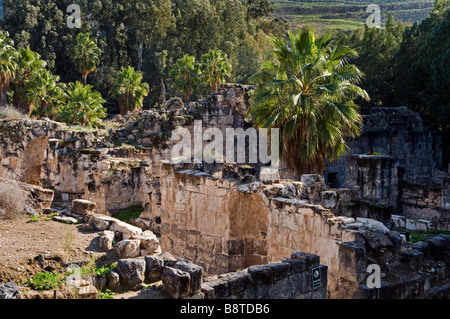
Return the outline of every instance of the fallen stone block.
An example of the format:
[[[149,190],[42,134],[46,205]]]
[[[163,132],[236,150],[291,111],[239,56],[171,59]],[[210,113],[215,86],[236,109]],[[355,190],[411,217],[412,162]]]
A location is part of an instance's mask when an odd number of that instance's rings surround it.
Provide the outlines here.
[[[140,245],[141,249],[146,250],[152,251],[153,252],[157,251],[160,246],[160,243],[158,239],[155,234],[151,231],[147,230],[133,237],[133,239],[139,239],[140,241]]]
[[[122,235],[122,239],[137,238],[137,236],[141,234],[143,230],[137,227],[126,223],[119,220],[115,219],[112,223],[109,229],[110,230],[120,232]]]
[[[140,256],[140,241],[138,240],[123,240],[118,243],[116,247],[116,251],[120,259],[134,258]]]
[[[86,200],[78,199],[76,199],[72,201],[72,212],[79,215],[84,216],[89,213],[95,211],[97,206],[96,203]]]
[[[189,293],[191,296],[195,294],[200,291],[203,279],[203,268],[188,261],[184,259],[179,259],[173,266],[173,268],[181,270],[187,272],[190,276],[190,293]]]
[[[108,251],[112,249],[113,249],[113,243],[115,235],[113,231],[105,230],[100,234],[99,241],[99,246],[102,251]]]
[[[188,272],[177,269],[170,267],[165,267],[162,276],[163,287],[171,297],[175,299],[180,299],[189,296],[190,290],[190,283],[191,279]]]
[[[145,274],[146,264],[145,260],[142,258],[134,258],[130,259],[120,259],[117,264],[116,271],[118,274],[120,279],[120,283],[123,288],[134,289],[140,284],[144,282],[145,278]]]

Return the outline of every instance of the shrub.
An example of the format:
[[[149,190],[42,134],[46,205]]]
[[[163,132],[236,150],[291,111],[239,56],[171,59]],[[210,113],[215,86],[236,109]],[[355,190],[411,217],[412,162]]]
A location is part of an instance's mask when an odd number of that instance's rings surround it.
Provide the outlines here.
[[[41,291],[54,289],[64,282],[64,278],[61,274],[57,274],[46,272],[40,272],[26,282],[26,283],[31,289]]]
[[[28,204],[28,195],[26,191],[21,188],[18,184],[11,181],[7,181],[5,182],[0,182],[0,219],[11,219],[24,212]]]
[[[0,119],[12,120],[16,120],[25,119],[29,117],[27,115],[20,112],[20,111],[13,107],[8,105],[6,106],[0,106]]]

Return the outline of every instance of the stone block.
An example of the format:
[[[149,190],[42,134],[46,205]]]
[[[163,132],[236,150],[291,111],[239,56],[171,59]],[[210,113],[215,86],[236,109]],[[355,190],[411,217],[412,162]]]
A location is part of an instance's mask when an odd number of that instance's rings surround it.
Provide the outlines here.
[[[285,263],[289,263],[291,266],[291,273],[292,275],[304,272],[307,268],[307,266],[306,259],[286,259],[282,261]]]
[[[142,233],[138,235],[134,236],[134,239],[139,239],[140,241],[140,248],[146,250],[153,251],[153,252],[157,251],[160,246],[160,243],[158,239],[155,234],[151,231],[147,230]]]
[[[125,288],[134,289],[140,284],[144,282],[145,278],[146,263],[143,258],[134,258],[132,259],[120,259],[117,264],[116,271],[119,275],[121,286]]]
[[[99,248],[103,251],[108,251],[112,249],[113,249],[113,243],[115,235],[113,231],[105,230],[100,234],[99,241]]]
[[[252,277],[253,281],[255,285],[267,284],[271,284],[273,280],[273,272],[272,268],[266,265],[255,265],[257,266],[252,266],[248,268],[248,272]]]
[[[247,289],[249,289],[253,287],[253,281],[251,275],[246,271],[241,271],[240,272],[230,273],[222,276],[224,280],[225,278],[228,282],[229,295],[237,295]]]
[[[291,255],[291,259],[298,260],[305,260],[307,269],[313,268],[319,266],[320,262],[320,257],[316,255],[302,252],[296,252]]]
[[[224,299],[229,297],[230,295],[229,293],[228,282],[227,280],[220,279],[209,283],[211,284],[211,285],[214,289],[214,294],[216,299]]]
[[[142,233],[142,229],[119,220],[114,220],[110,226],[110,230],[121,233],[123,239],[127,239],[131,238],[131,239],[135,238]]]
[[[82,216],[84,216],[89,213],[95,211],[97,207],[96,203],[86,200],[78,199],[76,199],[72,201],[72,207],[71,211],[76,214],[78,214]]]
[[[290,282],[288,277],[283,277],[285,278],[276,281],[271,285],[268,288],[268,298],[271,299],[289,299],[290,295],[290,291],[289,286]]]
[[[184,259],[179,259],[173,266],[173,268],[181,270],[188,273],[190,276],[190,290],[189,295],[193,295],[200,291],[203,279],[203,268],[188,261]]]
[[[229,255],[243,255],[244,253],[244,240],[242,239],[238,240],[230,240],[227,242],[228,254]]]
[[[278,262],[276,263],[270,263],[268,266],[272,269],[273,275],[273,280],[275,281],[283,279],[290,275],[291,271],[291,265],[290,263],[282,262]]]
[[[120,259],[132,258],[140,256],[140,240],[123,240],[118,243],[116,247],[116,251]]]
[[[190,277],[189,273],[181,270],[170,267],[165,267],[162,274],[162,278],[163,286],[165,290],[171,297],[175,299],[180,299],[189,296],[190,290]]]
[[[8,283],[1,285],[0,286],[0,300],[11,299],[23,299],[23,296],[20,290],[14,282],[8,282]]]

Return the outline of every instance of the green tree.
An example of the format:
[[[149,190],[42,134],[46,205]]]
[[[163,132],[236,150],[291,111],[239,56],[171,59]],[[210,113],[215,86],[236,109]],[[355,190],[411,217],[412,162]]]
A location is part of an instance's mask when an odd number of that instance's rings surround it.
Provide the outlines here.
[[[443,131],[446,136],[450,135],[450,93],[448,89],[450,85],[450,79],[449,75],[450,69],[450,1],[436,1],[435,6],[429,17],[420,23],[416,23],[405,31],[404,36],[396,57],[395,74],[396,74],[394,87],[396,103],[400,105],[405,105],[418,112],[434,129]]]
[[[97,67],[100,62],[100,56],[102,52],[97,45],[95,40],[87,33],[79,33],[76,38],[73,46],[70,52],[70,57],[76,68],[82,75],[84,85],[88,84],[87,83],[87,76],[91,73],[95,71]]]
[[[112,96],[118,100],[120,112],[121,114],[125,114],[143,106],[144,97],[148,95],[149,89],[149,85],[142,81],[143,77],[141,72],[135,71],[133,67],[129,67],[127,68],[123,67],[119,73],[116,81],[112,88]]]
[[[53,75],[48,69],[40,69],[35,75],[31,81],[30,89],[27,93],[27,98],[34,103],[34,108],[33,112],[36,116],[43,117],[47,117],[51,119],[54,119],[61,107],[65,102],[66,97],[64,91],[65,87],[64,83],[59,82],[60,78],[56,75]]]
[[[353,101],[360,96],[368,100],[368,94],[356,84],[361,80],[362,74],[355,65],[346,63],[349,58],[356,55],[356,52],[347,47],[335,43],[331,34],[316,38],[312,30],[308,29],[294,34],[290,33],[288,39],[277,37],[273,38],[273,58],[267,62],[262,70],[255,75],[256,87],[254,94],[254,103],[250,110],[254,123],[259,127],[280,129],[281,143],[281,153],[288,169],[299,176],[305,173],[323,173],[326,158],[336,160],[348,150],[346,138],[360,135],[362,122],[358,107]]]
[[[200,68],[205,81],[210,84],[210,94],[216,93],[218,88],[218,84],[223,83],[225,79],[225,77],[230,75],[232,67],[228,59],[227,55],[220,50],[210,50],[201,57],[201,64]]]
[[[0,105],[5,105],[7,102],[7,93],[9,86],[10,80],[14,77],[17,66],[17,52],[14,46],[13,40],[9,37],[9,33],[6,31],[0,31]]]
[[[106,110],[102,105],[105,101],[99,92],[93,91],[91,85],[84,85],[78,81],[75,83],[69,83],[66,89],[66,101],[62,106],[57,118],[63,122],[70,124],[76,124],[84,126],[97,127],[101,125],[101,121],[106,115]]]
[[[128,39],[135,38],[135,51],[137,55],[137,70],[141,71],[145,51],[153,41],[157,41],[165,37],[168,31],[174,24],[175,20],[172,11],[172,0],[154,0],[150,1],[146,0],[132,0],[130,1],[126,1],[126,19],[124,23],[124,26],[129,33]]]
[[[185,102],[190,102],[190,97],[193,93],[195,88],[198,83],[199,78],[198,77],[200,73],[199,71],[199,67],[196,61],[195,57],[185,54],[182,58],[178,59],[173,68],[170,75],[173,79],[174,84],[177,90],[183,94]]]
[[[271,6],[270,0],[245,0],[245,4],[247,7],[247,20],[260,18],[261,17],[265,17],[269,15],[273,10]]]
[[[31,115],[33,105],[33,101],[29,93],[33,90],[34,81],[33,80],[37,73],[41,70],[45,69],[47,63],[40,59],[40,55],[29,48],[25,49],[22,48],[18,50],[17,61],[17,69],[14,77],[11,82],[11,88],[13,91],[13,106],[23,113],[29,116]]]

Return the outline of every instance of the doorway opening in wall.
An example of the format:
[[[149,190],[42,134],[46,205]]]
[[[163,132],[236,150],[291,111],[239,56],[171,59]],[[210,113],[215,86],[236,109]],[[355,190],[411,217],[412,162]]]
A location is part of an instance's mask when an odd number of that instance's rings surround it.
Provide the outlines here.
[[[327,178],[328,182],[328,186],[331,188],[335,189],[339,188],[339,186],[338,173],[336,172],[332,173],[328,173]]]

